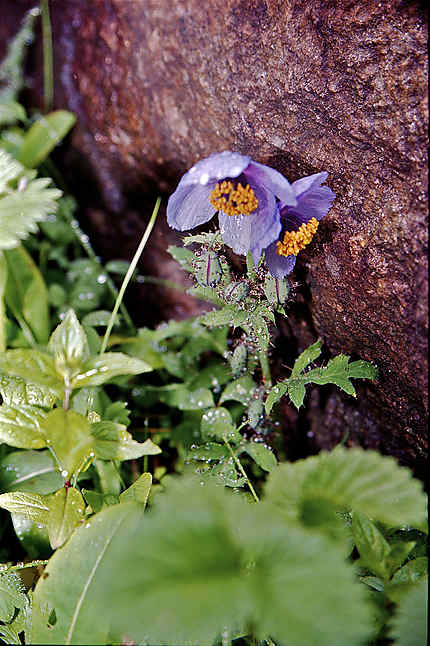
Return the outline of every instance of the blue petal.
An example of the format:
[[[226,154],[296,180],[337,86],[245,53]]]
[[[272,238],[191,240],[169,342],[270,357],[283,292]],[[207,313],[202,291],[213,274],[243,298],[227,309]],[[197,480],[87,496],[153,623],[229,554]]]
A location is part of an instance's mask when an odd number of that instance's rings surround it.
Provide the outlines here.
[[[205,185],[211,182],[215,183],[225,178],[235,178],[239,176],[249,164],[251,158],[236,152],[224,151],[224,152],[213,154],[206,158],[196,163],[183,177],[181,181],[182,185],[193,184],[198,184]]]
[[[281,217],[286,220],[287,229],[295,228],[304,222],[308,222],[312,218],[320,220],[327,214],[336,196],[332,190],[327,186],[321,186],[321,183],[327,178],[328,174],[324,172],[297,180],[292,186],[297,198],[297,206],[287,206],[281,205]]]
[[[262,186],[267,191],[271,192],[285,205],[295,206],[297,202],[294,192],[291,185],[283,175],[277,171],[267,166],[251,161],[249,165],[244,172],[244,174],[250,184]]]
[[[242,255],[246,255],[250,250],[253,254],[255,260],[258,260],[263,250],[274,241],[278,239],[281,229],[279,210],[274,196],[271,192],[267,192],[260,188],[253,186],[254,192],[259,202],[256,212],[249,215],[228,216],[222,212],[219,213],[219,224],[223,240],[226,244],[232,248],[235,253]]]
[[[176,190],[169,198],[167,208],[167,221],[170,227],[182,231],[192,229],[210,220],[215,213],[214,207],[210,204],[209,199],[210,194],[213,189],[213,185],[209,186],[203,186],[199,184],[188,185],[183,186],[182,179]]]
[[[276,278],[283,278],[293,270],[296,262],[296,256],[292,255],[286,256],[288,257],[278,255],[276,243],[272,243],[265,251],[265,261],[271,275]]]

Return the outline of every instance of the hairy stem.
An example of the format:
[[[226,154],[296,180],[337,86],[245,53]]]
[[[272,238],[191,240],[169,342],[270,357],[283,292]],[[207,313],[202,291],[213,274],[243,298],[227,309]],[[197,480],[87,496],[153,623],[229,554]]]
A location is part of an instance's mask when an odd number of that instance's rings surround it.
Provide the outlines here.
[[[227,438],[223,434],[223,439],[226,445],[227,446],[232,457],[239,470],[245,478],[248,486],[255,501],[256,502],[260,502],[257,494],[242,465],[240,461],[233,451],[231,446]]]

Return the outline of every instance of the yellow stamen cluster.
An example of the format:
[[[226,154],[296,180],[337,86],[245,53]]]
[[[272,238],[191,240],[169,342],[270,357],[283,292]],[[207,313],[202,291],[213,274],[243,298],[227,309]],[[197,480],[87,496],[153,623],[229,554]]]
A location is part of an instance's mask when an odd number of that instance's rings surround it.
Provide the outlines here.
[[[313,218],[307,222],[302,224],[297,231],[289,231],[285,232],[283,241],[277,241],[277,254],[283,256],[296,255],[310,243],[317,230],[319,223],[315,218]]]
[[[247,184],[244,188],[239,182],[235,188],[232,181],[224,181],[220,183],[217,183],[210,195],[209,201],[216,210],[221,211],[227,215],[231,216],[236,215],[249,215],[257,209],[258,205],[258,201],[251,187]]]

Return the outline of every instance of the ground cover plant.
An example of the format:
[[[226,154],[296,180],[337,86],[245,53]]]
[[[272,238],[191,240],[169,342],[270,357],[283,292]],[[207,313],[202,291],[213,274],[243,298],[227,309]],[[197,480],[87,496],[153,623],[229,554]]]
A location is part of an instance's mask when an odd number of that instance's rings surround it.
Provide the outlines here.
[[[219,214],[219,229],[185,236],[183,246],[168,249],[194,281],[190,293],[212,305],[204,315],[190,320],[162,322],[156,329],[137,328],[121,299],[128,283],[136,278],[136,265],[158,213],[159,199],[133,261],[101,264],[76,218],[77,206],[48,155],[73,126],[75,116],[63,110],[28,116],[17,98],[22,84],[21,61],[36,13],[30,13],[0,69],[0,77],[9,81],[0,95],[0,501],[1,508],[0,635],[6,644],[168,644],[330,646],[390,643],[421,646],[425,643],[427,567],[426,550],[426,500],[421,483],[391,457],[345,446],[291,463],[276,444],[275,426],[278,402],[284,397],[296,409],[307,404],[307,389],[332,384],[355,397],[355,379],[378,379],[377,366],[342,354],[322,362],[322,341],[318,339],[296,358],[289,378],[273,384],[270,368],[270,339],[278,317],[288,316],[288,302],[293,296],[288,276],[301,249],[309,243],[335,197],[321,173],[291,184],[277,172],[236,153],[217,154],[200,162],[184,176],[168,204],[167,217],[171,226],[187,231]],[[242,273],[232,269],[228,261],[227,246],[247,260]]]

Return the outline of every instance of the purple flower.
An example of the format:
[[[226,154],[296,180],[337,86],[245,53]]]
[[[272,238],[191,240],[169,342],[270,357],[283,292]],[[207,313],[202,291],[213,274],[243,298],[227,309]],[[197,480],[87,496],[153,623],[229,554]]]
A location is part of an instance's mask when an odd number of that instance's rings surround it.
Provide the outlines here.
[[[209,221],[218,210],[219,226],[223,240],[236,254],[246,255],[250,250],[257,263],[263,250],[278,239],[281,229],[280,212],[279,207],[280,203],[294,207],[298,205],[290,183],[278,171],[253,161],[249,157],[235,152],[226,151],[221,153],[214,154],[200,161],[183,176],[176,190],[169,199],[167,209],[167,218],[169,226],[181,231],[190,229]]]
[[[249,157],[235,152],[225,151],[210,156],[198,162],[182,177],[176,190],[169,199],[167,209],[167,218],[169,226],[181,231],[192,229],[208,221],[218,212],[219,225],[223,241],[232,248],[235,253],[245,255],[251,250],[255,263],[260,259],[262,251],[266,249],[266,261],[270,272],[276,277],[283,277],[294,268],[296,254],[310,241],[320,219],[327,213],[335,196],[328,187],[321,187],[321,183],[326,179],[328,173],[321,173],[300,179],[292,185],[278,171],[253,161]]]
[[[318,227],[318,223],[328,212],[336,196],[328,186],[321,186],[328,176],[326,171],[296,180],[291,186],[298,202],[294,207],[284,203],[280,205],[280,212],[282,231],[280,240],[271,244],[266,248],[265,255],[266,264],[271,274],[276,278],[283,278],[293,270],[298,252],[309,244]]]

